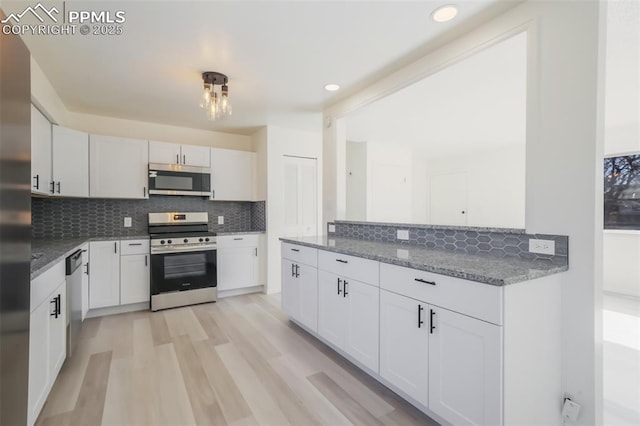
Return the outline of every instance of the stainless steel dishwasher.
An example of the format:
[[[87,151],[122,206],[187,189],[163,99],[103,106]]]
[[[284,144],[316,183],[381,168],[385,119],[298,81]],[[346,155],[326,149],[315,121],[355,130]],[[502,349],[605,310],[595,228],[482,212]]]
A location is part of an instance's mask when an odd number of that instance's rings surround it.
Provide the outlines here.
[[[67,306],[67,357],[71,356],[75,347],[82,323],[82,250],[78,250],[66,258],[66,272]]]

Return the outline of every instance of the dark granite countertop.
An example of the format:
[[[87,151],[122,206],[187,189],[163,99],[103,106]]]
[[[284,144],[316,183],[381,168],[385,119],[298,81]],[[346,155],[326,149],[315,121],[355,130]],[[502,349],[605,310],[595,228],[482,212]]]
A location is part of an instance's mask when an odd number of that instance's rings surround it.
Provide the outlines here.
[[[31,247],[32,258],[31,265],[31,281],[48,270],[58,262],[64,259],[84,244],[93,241],[116,241],[125,240],[148,239],[149,235],[137,235],[135,236],[111,237],[83,237],[60,240],[31,240]]]
[[[514,257],[498,257],[486,254],[472,254],[463,252],[414,246],[354,239],[341,237],[318,236],[316,237],[294,237],[280,238],[281,241],[374,260],[382,262],[493,285],[500,286],[526,281],[554,274],[568,270],[568,265],[557,266],[543,261],[532,261]]]

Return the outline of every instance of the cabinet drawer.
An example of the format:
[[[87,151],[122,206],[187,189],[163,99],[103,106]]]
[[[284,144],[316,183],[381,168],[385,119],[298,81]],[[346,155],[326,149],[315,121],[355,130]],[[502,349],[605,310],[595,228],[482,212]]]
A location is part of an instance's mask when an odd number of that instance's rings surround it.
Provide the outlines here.
[[[283,258],[291,260],[300,263],[315,267],[317,267],[318,261],[318,250],[314,248],[286,243],[282,243],[281,252]]]
[[[218,236],[216,242],[217,240],[217,248],[230,248],[253,247],[258,247],[258,239],[259,235],[250,234],[248,235],[240,235]]]
[[[31,287],[30,298],[30,311],[32,311],[40,305],[44,301],[45,301],[52,292],[65,281],[65,259],[62,259],[48,270],[30,282]]]
[[[366,283],[375,285],[379,285],[379,262],[367,259],[321,250],[318,257],[319,269],[334,273],[340,276],[354,279]]]
[[[500,325],[502,324],[502,287],[476,282],[389,264],[380,263],[380,285],[383,289],[457,312],[472,317]]]
[[[122,240],[120,243],[121,251],[121,255],[149,254],[149,239],[140,239],[138,240]]]

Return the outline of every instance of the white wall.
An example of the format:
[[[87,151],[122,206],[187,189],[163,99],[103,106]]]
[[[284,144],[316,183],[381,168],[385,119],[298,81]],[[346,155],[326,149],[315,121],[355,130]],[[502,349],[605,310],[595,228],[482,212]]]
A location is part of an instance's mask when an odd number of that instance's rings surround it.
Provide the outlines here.
[[[477,226],[519,228],[525,228],[525,146],[515,146],[497,150],[480,152],[468,155],[434,159],[427,161],[426,169],[429,176],[459,172],[466,172],[468,177],[467,222],[469,226]],[[427,211],[427,218],[429,224],[429,211]]]
[[[80,113],[67,110],[61,99],[36,61],[32,57],[31,64],[32,101],[54,123],[89,133],[125,137],[207,146],[248,151],[252,149],[250,136],[240,135],[175,126],[157,123],[146,122]]]
[[[605,280],[604,285],[605,291],[614,292],[630,296],[640,297],[640,231],[631,232],[627,231],[608,230],[604,231],[603,248],[603,257],[604,261],[603,266]]]
[[[605,136],[604,151],[606,156],[640,152],[640,2],[628,0],[607,2],[607,36],[605,114]],[[640,297],[640,270],[638,264],[640,257],[640,232],[616,230],[603,232],[603,258],[604,290],[632,296]]]
[[[267,181],[259,182],[258,191],[259,195],[266,189],[267,231],[267,293],[274,293],[280,292],[281,286],[281,262],[280,237],[285,236],[284,226],[283,159],[284,155],[314,158],[318,160],[318,174],[322,174],[322,138],[320,133],[313,133],[272,126],[267,126],[252,136],[254,149],[256,150],[259,170],[263,170],[261,176]],[[322,176],[318,176],[317,200],[318,212],[318,234],[322,234],[321,210]]]
[[[525,229],[529,232],[569,235],[570,268],[562,276],[562,319],[559,325],[563,338],[555,358],[547,361],[561,368],[561,376],[550,368],[546,389],[558,403],[551,408],[542,407],[535,411],[548,416],[534,420],[538,424],[560,424],[560,410],[563,392],[571,394],[583,407],[577,424],[592,425],[602,423],[602,358],[601,301],[602,258],[602,142],[603,136],[602,59],[598,55],[603,47],[599,32],[604,26],[600,13],[600,3],[596,1],[565,2],[561,1],[541,2],[529,0],[521,4],[442,47],[432,51],[425,56],[325,110],[325,118],[337,121],[358,108],[436,72],[451,63],[472,54],[524,29],[528,31],[527,98],[526,215]],[[326,173],[334,171],[339,148],[336,131],[325,128],[324,136]],[[331,209],[341,203],[336,190],[340,185],[325,186],[325,197],[332,200],[332,204],[325,206],[325,221],[340,217],[338,209]],[[532,396],[530,404],[543,403]]]

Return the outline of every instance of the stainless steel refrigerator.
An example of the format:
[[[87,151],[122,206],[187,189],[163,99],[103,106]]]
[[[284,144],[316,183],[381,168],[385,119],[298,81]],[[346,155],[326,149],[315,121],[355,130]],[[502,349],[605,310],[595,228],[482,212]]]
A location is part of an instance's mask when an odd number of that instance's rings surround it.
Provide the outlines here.
[[[0,33],[0,425],[25,425],[27,421],[28,391],[30,288],[31,232],[30,195],[30,53],[19,36]],[[0,9],[0,20],[5,18],[4,12]]]

